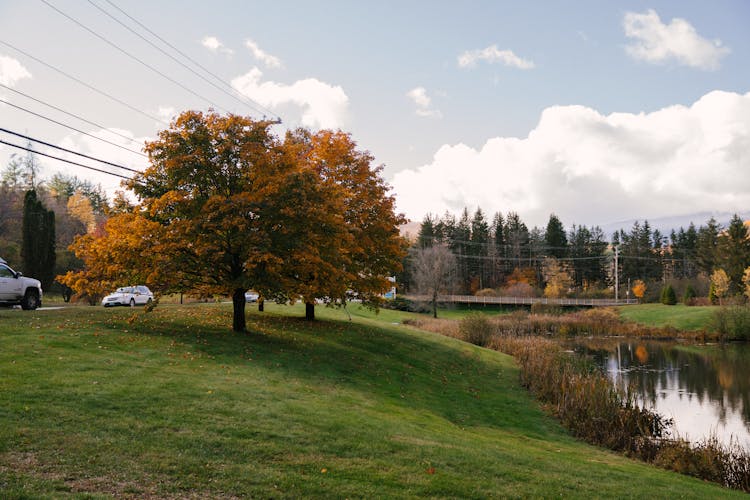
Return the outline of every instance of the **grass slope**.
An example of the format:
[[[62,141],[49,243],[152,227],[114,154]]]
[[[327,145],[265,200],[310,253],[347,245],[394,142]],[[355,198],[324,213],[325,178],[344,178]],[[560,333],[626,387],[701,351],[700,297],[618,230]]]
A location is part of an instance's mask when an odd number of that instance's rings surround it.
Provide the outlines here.
[[[638,304],[640,305],[622,306],[618,308],[623,319],[649,326],[660,327],[671,326],[679,330],[692,331],[706,329],[713,313],[718,308],[711,306],[686,306],[681,304],[670,306],[659,304]]]
[[[511,357],[398,325],[402,313],[388,311],[377,317],[354,308],[354,322],[342,321],[343,312],[318,309],[321,320],[310,324],[288,314],[302,315],[300,309],[269,306],[270,313],[249,313],[249,336],[230,333],[231,305],[162,306],[149,315],[137,310],[76,307],[55,311],[0,311],[0,497],[5,498],[66,497],[328,497],[517,497],[526,496],[637,497],[711,497],[735,494],[705,483],[640,464],[572,440],[518,385],[518,371]]]

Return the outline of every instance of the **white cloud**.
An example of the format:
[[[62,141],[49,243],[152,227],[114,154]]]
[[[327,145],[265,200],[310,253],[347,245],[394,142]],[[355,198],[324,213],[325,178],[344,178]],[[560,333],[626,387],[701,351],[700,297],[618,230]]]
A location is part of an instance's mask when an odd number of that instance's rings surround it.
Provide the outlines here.
[[[488,63],[501,63],[507,66],[515,67],[519,69],[531,69],[535,67],[534,63],[529,60],[523,59],[518,56],[511,50],[500,50],[496,45],[492,45],[483,49],[479,49],[465,52],[458,56],[458,65],[463,68],[471,68],[475,67],[478,61],[484,61]]]
[[[415,112],[418,116],[427,117],[433,117],[440,118],[442,115],[439,110],[433,109],[431,106],[431,98],[429,97],[425,88],[420,86],[413,89],[406,93],[406,96],[412,100],[416,106],[416,110]]]
[[[25,78],[31,78],[31,74],[20,62],[13,58],[6,56],[0,55],[0,83],[7,86],[11,87],[15,86],[17,82]]]
[[[680,64],[705,70],[714,70],[719,68],[721,58],[730,53],[730,49],[722,45],[720,39],[709,40],[700,36],[689,22],[681,18],[673,18],[669,24],[662,23],[660,17],[652,8],[643,13],[629,12],[625,14],[623,25],[626,37],[631,38],[632,42],[626,46],[627,53],[634,59],[656,64],[674,60]]]
[[[217,38],[213,36],[206,36],[201,40],[201,44],[206,48],[213,52],[218,52],[223,53],[227,55],[233,55],[233,50],[227,47]]]
[[[615,113],[605,116],[593,109],[581,106],[556,106],[545,109],[536,128],[525,138],[498,137],[490,139],[478,150],[462,144],[441,146],[429,164],[397,173],[392,182],[399,209],[415,220],[428,213],[457,212],[463,208],[480,206],[486,211],[518,211],[531,225],[543,225],[553,210],[567,224],[603,224],[617,220],[687,214],[702,211],[743,211],[750,203],[750,95],[716,91],[705,95],[691,106],[671,106],[649,113]]]
[[[263,63],[266,67],[275,68],[279,68],[283,66],[279,58],[267,53],[260,48],[257,43],[250,39],[247,39],[245,42],[246,47],[250,50],[255,58]]]
[[[341,128],[345,124],[348,109],[349,99],[342,87],[330,85],[315,78],[308,78],[296,81],[290,85],[269,81],[261,82],[262,73],[258,68],[254,68],[247,73],[231,80],[231,84],[234,89],[263,106],[274,109],[286,105],[293,105],[302,108],[301,124],[313,128]]]

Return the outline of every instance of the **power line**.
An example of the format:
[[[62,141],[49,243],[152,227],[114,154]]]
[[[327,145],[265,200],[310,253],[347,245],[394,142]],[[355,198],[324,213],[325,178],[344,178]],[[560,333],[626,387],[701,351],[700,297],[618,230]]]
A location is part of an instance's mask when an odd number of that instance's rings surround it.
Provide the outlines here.
[[[46,157],[60,161],[70,164],[78,166],[91,170],[110,175],[118,177],[123,179],[132,181],[133,179],[129,177],[118,174],[93,167],[69,160],[48,154],[36,151],[30,148],[25,147],[21,146],[1,140],[0,139],[0,144],[2,144],[23,150]]]
[[[125,16],[143,29],[179,54],[229,89],[234,90],[232,86],[225,81],[220,77],[206,68],[194,59],[173,45],[123,10],[110,0],[104,0],[109,4]],[[277,114],[271,111],[255,101],[243,95],[244,98],[250,100],[262,110],[267,111],[269,115],[276,117],[279,123],[281,123],[281,117]]]
[[[65,13],[45,0],[39,0],[43,3],[83,29],[87,31],[104,42],[123,54],[127,56],[174,84],[191,94],[203,100],[214,107],[226,112],[230,111],[217,104],[174,79],[170,77],[156,68],[137,57],[111,41],[109,39],[93,30],[71,16]]]
[[[9,102],[0,98],[0,102],[20,110],[82,134],[141,156],[147,158],[147,156],[141,152],[128,148],[116,143],[99,137],[53,119],[41,114]],[[122,134],[111,130],[103,126],[62,109],[4,85],[0,83],[0,86],[17,93],[51,108],[99,128],[111,134],[118,136],[138,145],[139,142]]]
[[[98,10],[147,43],[157,50],[201,79],[221,92],[243,105],[247,106],[255,112],[265,116],[265,115],[260,109],[239,98],[234,94],[229,92],[190,67],[142,35],[101,7],[91,0],[87,1]],[[219,80],[223,83],[226,84],[223,80]],[[121,12],[123,11],[115,6]],[[149,29],[148,31],[153,34]],[[186,57],[183,53],[183,57]]]
[[[34,142],[56,149],[72,154],[105,164],[128,171],[136,173],[140,173],[140,171],[104,160],[65,148],[22,134],[0,127],[0,131],[9,134]]]
[[[29,58],[45,66],[99,94],[139,114],[164,125],[169,127],[169,124],[161,119],[153,116],[146,112],[141,110],[130,104],[89,84],[78,78],[73,76],[54,66],[24,51],[5,41],[0,40],[0,44],[4,45]]]

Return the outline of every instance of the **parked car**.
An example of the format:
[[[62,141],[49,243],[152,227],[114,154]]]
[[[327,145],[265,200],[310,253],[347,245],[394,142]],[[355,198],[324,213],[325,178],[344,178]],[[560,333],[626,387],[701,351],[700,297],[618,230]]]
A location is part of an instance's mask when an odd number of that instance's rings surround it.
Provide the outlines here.
[[[247,291],[245,294],[245,299],[247,303],[252,303],[257,302],[259,298],[259,294],[257,292],[251,291]]]
[[[32,278],[25,277],[19,272],[15,271],[9,267],[4,259],[0,258],[0,305],[7,306],[21,305],[22,309],[27,310],[33,310],[42,305],[42,289],[40,281]]]
[[[146,286],[138,285],[118,288],[115,292],[103,298],[102,303],[103,307],[124,306],[144,305],[153,302],[153,294]]]

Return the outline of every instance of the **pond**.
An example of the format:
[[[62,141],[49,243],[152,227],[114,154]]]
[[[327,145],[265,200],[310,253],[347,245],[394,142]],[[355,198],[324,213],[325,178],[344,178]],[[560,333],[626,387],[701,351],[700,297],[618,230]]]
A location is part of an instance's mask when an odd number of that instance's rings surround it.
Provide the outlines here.
[[[694,442],[713,435],[725,444],[733,440],[750,450],[750,344],[702,345],[691,345],[672,342],[636,341],[617,339],[600,340],[593,340],[573,345],[577,352],[589,354],[608,374],[615,383],[624,388],[629,385],[635,390],[641,403],[674,421],[673,429],[679,436]]]

